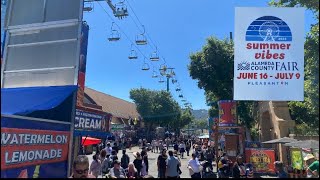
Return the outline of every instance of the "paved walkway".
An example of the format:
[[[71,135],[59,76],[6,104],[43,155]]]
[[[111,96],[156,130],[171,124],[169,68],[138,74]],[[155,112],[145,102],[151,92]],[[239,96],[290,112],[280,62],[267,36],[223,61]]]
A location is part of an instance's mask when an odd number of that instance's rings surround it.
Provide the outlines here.
[[[149,166],[149,174],[153,176],[153,177],[157,177],[158,176],[157,167],[157,158],[159,155],[159,153],[153,153],[150,151],[148,152]],[[190,178],[189,171],[187,167],[188,160],[192,159],[191,158],[191,153],[190,151],[190,156],[186,156],[186,152],[184,159],[181,159],[181,165],[182,163],[180,170],[181,168],[182,173],[180,177],[183,178]],[[137,147],[133,147],[131,150],[127,149],[127,154],[128,154],[130,158],[130,162],[132,162],[134,159],[133,152],[141,152],[141,148],[140,150],[139,147],[135,146]],[[93,160],[92,158],[93,154],[91,155],[87,155],[89,159],[90,165]],[[118,156],[119,160],[122,156],[122,151],[119,151]],[[171,148],[170,146],[169,150],[173,150],[172,146]],[[100,178],[102,178],[101,175]]]

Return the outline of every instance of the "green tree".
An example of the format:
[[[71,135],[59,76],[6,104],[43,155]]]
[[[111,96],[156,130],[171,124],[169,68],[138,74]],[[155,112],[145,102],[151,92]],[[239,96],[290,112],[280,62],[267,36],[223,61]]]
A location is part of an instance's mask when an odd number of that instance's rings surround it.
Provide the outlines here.
[[[190,57],[191,61],[189,67],[188,65],[190,76],[194,79],[198,79],[198,87],[204,89],[206,97],[207,104],[212,106],[209,110],[209,114],[211,117],[218,116],[218,107],[217,102],[220,100],[226,100],[233,99],[233,73],[234,61],[233,42],[227,39],[221,40],[214,37],[208,37],[206,45],[204,45],[201,51],[191,54]],[[240,119],[242,124],[246,124],[250,128],[253,123],[253,119],[252,112],[254,108],[254,102],[243,101],[239,101],[237,107],[238,111],[238,115]]]
[[[208,122],[208,120],[206,119],[198,119],[194,120],[194,123],[197,129],[201,129],[203,133],[203,129],[209,129]]]
[[[319,0],[281,0],[277,1],[273,0],[268,5],[279,7],[304,7],[312,11],[316,20],[315,24],[312,24],[310,32],[307,33],[306,39],[304,47],[305,51],[305,79],[304,83],[305,95],[305,100],[302,102],[292,101],[288,103],[292,118],[301,126],[297,127],[306,127],[304,126],[309,125],[308,132],[312,131],[318,134],[319,132]],[[300,129],[307,129],[305,128],[297,128]],[[301,132],[299,129],[297,132]]]
[[[132,89],[130,92],[130,97],[135,103],[137,107],[137,110],[142,117],[144,121],[147,128],[147,134],[146,132],[147,137],[151,137],[149,135],[150,130],[156,125],[165,126],[176,123],[176,122],[180,121],[181,116],[181,112],[179,104],[172,98],[171,94],[165,91],[154,91],[143,88],[138,89]]]
[[[192,115],[191,110],[192,109],[188,108],[182,111],[181,116],[178,120],[169,122],[169,126],[171,127],[173,127],[171,128],[175,130],[175,132],[179,134],[180,130],[181,129],[185,127],[185,126],[189,124],[194,120],[194,116]]]

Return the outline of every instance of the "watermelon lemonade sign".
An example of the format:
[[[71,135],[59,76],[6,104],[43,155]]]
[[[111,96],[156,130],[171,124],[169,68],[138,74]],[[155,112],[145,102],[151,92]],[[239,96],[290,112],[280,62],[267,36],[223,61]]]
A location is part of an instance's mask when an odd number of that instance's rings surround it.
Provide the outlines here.
[[[252,100],[267,101],[271,100],[284,101],[290,101],[294,100],[299,101],[304,101],[304,41],[304,8],[236,8],[235,13],[235,48],[234,71],[234,100]]]

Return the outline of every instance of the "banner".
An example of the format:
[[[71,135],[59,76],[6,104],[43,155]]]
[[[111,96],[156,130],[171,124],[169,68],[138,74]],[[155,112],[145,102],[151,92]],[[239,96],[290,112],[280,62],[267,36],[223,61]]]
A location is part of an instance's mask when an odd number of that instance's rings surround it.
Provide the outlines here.
[[[219,111],[219,126],[236,126],[237,122],[236,109],[236,102],[231,100],[220,100],[222,101],[218,101]]]
[[[14,118],[2,117],[1,118],[1,178],[67,178],[68,154],[68,148],[70,140],[70,124],[63,124],[48,122]]]
[[[78,83],[81,88],[84,89],[85,82],[86,64],[87,57],[88,39],[89,27],[85,21],[82,24],[81,38],[80,41],[80,56],[79,73],[79,78]]]
[[[108,135],[106,134],[110,132],[110,124],[111,116],[110,114],[94,112],[89,111],[80,109],[80,107],[77,107],[76,111],[75,122],[75,134],[81,134],[85,136],[90,135],[88,136],[95,137],[105,137]]]
[[[240,7],[235,9],[235,37],[234,41],[235,45],[234,60],[234,100],[278,101],[303,101],[304,99],[304,8],[254,8]]]
[[[291,154],[291,158],[292,168],[295,169],[299,170],[303,170],[303,164],[302,153],[300,149],[292,149],[290,150]]]
[[[210,141],[214,141],[214,131],[215,125],[219,122],[219,118],[217,117],[210,117],[208,118],[209,130],[209,137]]]
[[[81,36],[80,41],[80,52],[79,67],[78,82],[78,86],[79,86],[77,94],[77,105],[79,106],[83,106],[84,93],[85,83],[86,64],[87,58],[88,37],[89,33],[89,27],[85,21],[82,24]]]
[[[253,148],[247,148],[249,149],[245,149],[245,155],[247,164],[248,163],[252,163],[255,172],[262,173],[274,173],[275,151],[274,153],[274,150],[269,149]]]

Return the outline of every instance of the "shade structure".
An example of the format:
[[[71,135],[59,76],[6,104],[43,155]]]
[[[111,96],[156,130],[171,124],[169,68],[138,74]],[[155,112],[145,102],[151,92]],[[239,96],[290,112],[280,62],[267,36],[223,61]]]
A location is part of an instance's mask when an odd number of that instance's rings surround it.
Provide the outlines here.
[[[90,137],[82,137],[82,144],[85,146],[97,144],[101,143],[101,139],[94,138]]]
[[[303,141],[299,141],[288,143],[285,144],[285,146],[295,147],[300,148],[304,148],[319,149],[319,141],[313,140],[305,140]]]
[[[64,100],[77,90],[78,86],[71,85],[69,86],[59,86],[37,87],[32,87],[10,88],[1,88],[1,114],[12,115],[26,115],[36,111],[40,111],[49,110],[54,108],[61,104]]]
[[[209,138],[209,135],[203,135],[198,137],[200,138],[198,139],[204,139]]]
[[[296,142],[297,140],[292,138],[286,137],[282,137],[284,138],[274,139],[269,141],[261,142],[264,144],[272,144],[283,143],[281,144],[286,143]]]

